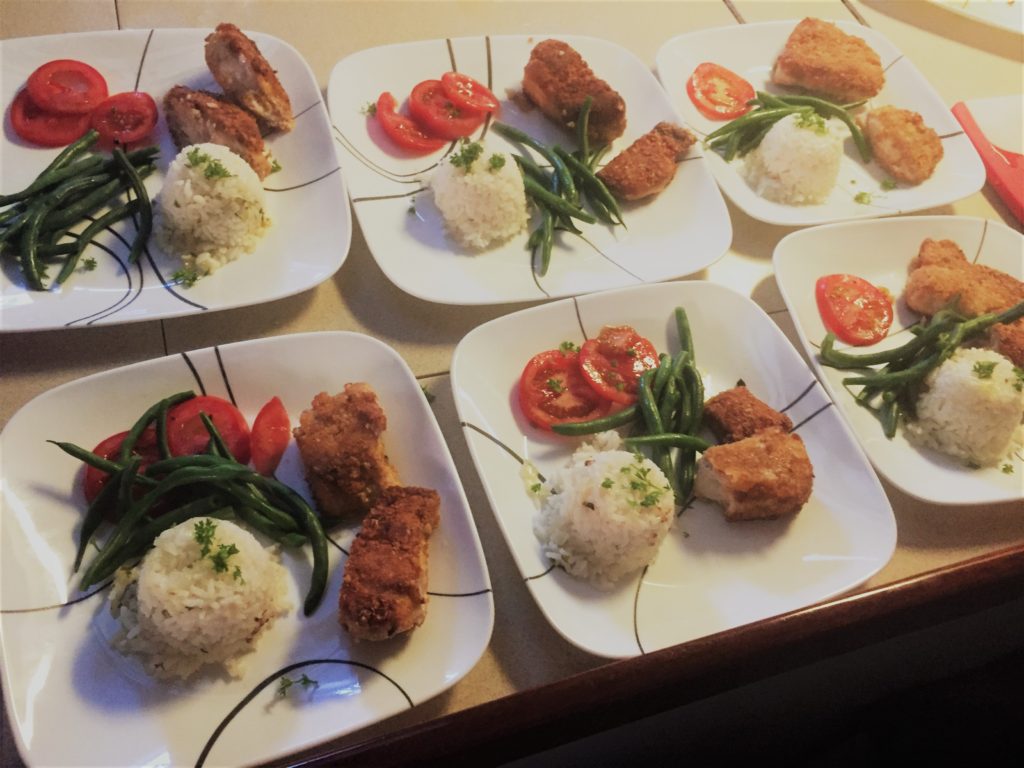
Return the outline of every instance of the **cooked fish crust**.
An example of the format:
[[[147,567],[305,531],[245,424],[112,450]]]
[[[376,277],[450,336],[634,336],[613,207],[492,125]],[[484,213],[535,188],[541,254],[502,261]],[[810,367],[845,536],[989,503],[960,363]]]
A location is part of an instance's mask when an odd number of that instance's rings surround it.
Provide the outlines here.
[[[168,91],[164,98],[164,112],[172,138],[179,150],[188,145],[210,142],[225,146],[246,161],[262,180],[271,172],[272,165],[255,119],[247,112],[212,93],[177,85]]]
[[[732,442],[746,438],[764,430],[773,428],[789,431],[792,427],[792,421],[788,416],[772,408],[752,394],[747,387],[741,385],[717,394],[705,402],[704,423],[721,442]]]
[[[650,131],[639,138],[609,162],[597,175],[614,195],[623,200],[635,200],[657,194],[667,187],[674,177],[678,164],[686,155],[697,139],[691,132],[678,125],[664,121],[659,123]]]
[[[209,69],[229,99],[255,115],[263,133],[276,131],[287,132],[295,126],[290,100],[273,69],[261,53],[255,43],[233,24],[221,22],[205,41],[205,58]]]
[[[813,18],[804,18],[793,30],[772,69],[772,81],[778,85],[795,86],[823,95],[840,102],[851,102],[872,97],[880,92],[884,84],[884,75],[878,54],[861,38],[844,33],[834,24]]]
[[[367,383],[346,383],[343,392],[332,396],[323,391],[316,395],[310,408],[303,412],[294,434],[305,468],[308,482],[321,515],[329,521],[362,516],[370,510],[386,488],[399,484],[398,477],[384,450],[382,437],[387,425],[387,419],[374,391]]]
[[[624,99],[609,84],[595,75],[579,53],[565,42],[551,39],[538,43],[533,49],[524,71],[523,90],[530,100],[548,117],[569,130],[575,130],[577,118],[587,96],[591,96],[592,100],[588,123],[588,139],[596,145],[607,144],[623,134],[626,126],[626,113]]]
[[[796,434],[773,428],[734,442],[711,447],[703,453],[696,470],[695,492],[698,497],[721,504],[726,518],[731,521],[770,518],[797,513],[810,497],[813,485],[813,469],[802,439]]]
[[[913,185],[919,184],[930,178],[944,153],[942,143],[936,132],[924,123],[922,116],[915,112],[890,106],[884,106],[870,111],[862,118],[861,123],[864,133],[872,148],[875,159],[881,167],[895,179]]]
[[[429,538],[440,522],[440,500],[436,491],[427,488],[394,486],[384,490],[374,507],[364,520],[361,528],[351,546],[339,598],[339,622],[353,638],[363,640],[383,640],[419,626],[426,618]]]

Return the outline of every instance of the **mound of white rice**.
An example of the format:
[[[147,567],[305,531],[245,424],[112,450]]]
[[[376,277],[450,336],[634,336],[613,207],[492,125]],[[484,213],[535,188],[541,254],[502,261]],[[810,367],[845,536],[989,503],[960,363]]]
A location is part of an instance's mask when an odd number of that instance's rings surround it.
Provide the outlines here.
[[[158,242],[163,251],[181,256],[185,267],[201,274],[209,274],[225,264],[253,251],[271,223],[265,209],[265,195],[259,177],[243,159],[224,146],[209,143],[184,147],[170,166],[155,210],[155,231]]]
[[[618,435],[614,432],[598,435],[593,444],[583,445],[572,456],[568,465],[549,478],[533,528],[546,556],[573,575],[605,589],[654,560],[661,543],[671,527],[675,510],[673,493],[664,475],[654,463],[640,455],[618,450]]]
[[[767,132],[759,146],[747,155],[743,167],[743,173],[748,183],[760,196],[779,203],[799,205],[821,203],[827,198],[836,184],[842,152],[842,138],[836,121],[812,118],[808,120],[795,113],[780,120]]]
[[[911,440],[978,466],[993,465],[1008,455],[1019,438],[1019,430],[1024,414],[1024,392],[1017,389],[1018,383],[1011,361],[995,351],[976,348],[961,348],[926,378],[925,387],[916,404],[916,419],[906,422],[906,433]]]
[[[275,618],[290,608],[286,595],[286,573],[274,554],[262,546],[250,533],[228,521],[211,520],[215,527],[209,553],[203,556],[195,525],[208,519],[191,519],[162,533],[138,567],[118,570],[111,595],[111,613],[121,622],[121,630],[114,642],[121,651],[139,655],[148,672],[161,679],[187,678],[206,664],[223,665],[233,677],[242,673],[241,657],[252,650],[258,637]],[[210,555],[233,545],[238,551],[223,559],[226,567],[219,570]]]
[[[510,238],[524,229],[528,220],[526,198],[522,178],[517,165],[508,155],[484,151],[467,168],[442,161],[430,181],[436,206],[440,210],[448,230],[457,241],[472,250],[481,250]],[[494,156],[502,158],[500,167],[495,168],[491,161]]]

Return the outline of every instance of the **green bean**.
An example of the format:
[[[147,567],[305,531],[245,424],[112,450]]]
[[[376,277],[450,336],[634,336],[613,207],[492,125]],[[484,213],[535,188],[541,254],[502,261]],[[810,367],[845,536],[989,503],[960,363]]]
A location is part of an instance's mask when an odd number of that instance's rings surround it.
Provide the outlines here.
[[[550,162],[559,180],[562,193],[566,199],[573,203],[578,202],[578,193],[571,174],[563,161],[551,148],[522,131],[502,122],[494,122],[491,127],[500,135],[530,147],[539,153]]]
[[[801,95],[792,95],[778,98],[785,103],[795,106],[809,106],[824,117],[836,117],[846,124],[857,147],[862,159],[866,163],[872,159],[872,152],[871,147],[853,118],[843,106],[813,96]]]
[[[532,178],[525,176],[523,179],[526,192],[533,198],[542,203],[556,212],[562,213],[590,224],[596,223],[595,217],[567,200],[552,193],[535,182]]]
[[[120,446],[119,458],[122,463],[126,462],[143,432],[154,420],[159,413],[165,402],[168,408],[195,397],[193,390],[187,390],[173,395],[155,404],[146,410],[131,428]]]
[[[560,146],[555,146],[554,150],[565,162],[568,167],[579,177],[581,185],[585,187],[592,198],[596,198],[603,205],[615,216],[619,224],[623,224],[621,210],[616,200],[599,177],[584,163],[579,160],[569,152]]]
[[[515,161],[524,175],[528,175],[544,187],[549,187],[551,180],[550,175],[530,158],[520,155],[512,155]]]
[[[122,179],[115,178],[92,191],[84,197],[59,211],[54,212],[42,225],[47,230],[72,225],[91,213],[106,205],[113,196],[123,189]],[[146,165],[138,170],[140,178],[144,178],[155,170],[154,165]]]
[[[682,449],[677,459],[678,475],[679,497],[680,506],[685,506],[692,494],[695,476],[695,463],[696,459],[694,450]]]
[[[93,155],[40,176],[27,187],[16,193],[0,196],[0,205],[5,205],[26,200],[58,184],[76,176],[94,173],[102,168],[104,161],[102,157],[97,155]]]
[[[603,157],[609,150],[609,145],[605,145],[593,151],[591,157],[587,160],[587,164],[591,171],[595,169]]]
[[[119,471],[103,485],[95,498],[91,501],[83,518],[79,535],[79,542],[73,566],[73,572],[77,572],[80,566],[89,542],[103,521],[105,511],[110,503],[118,498],[121,481],[121,475]]]
[[[534,270],[537,275],[541,277],[545,276],[549,268],[553,245],[553,238],[554,216],[549,208],[542,208],[542,222],[540,227],[541,235],[538,246],[540,256],[535,265]]]
[[[263,534],[276,541],[281,537],[290,533],[295,533],[295,530],[286,532],[274,525],[272,521],[262,514],[256,509],[242,505],[234,508],[236,513],[240,520]]]
[[[634,404],[614,413],[594,419],[585,421],[560,423],[552,425],[552,431],[563,436],[579,436],[597,433],[614,429],[625,426],[636,420],[639,414],[638,406]]]
[[[279,509],[269,502],[258,487],[250,481],[244,484],[233,482],[228,482],[217,484],[220,489],[231,496],[242,504],[256,511],[271,524],[282,531],[296,531],[299,527],[295,519],[288,513]]]
[[[657,399],[659,412],[663,426],[672,423],[672,417],[676,412],[682,399],[678,384],[678,380],[674,377],[669,377],[663,394],[661,398]]]
[[[637,395],[641,413],[648,433],[657,434],[664,431],[659,411],[656,404],[651,387],[651,380],[654,372],[650,369],[643,372],[638,382]]]
[[[590,154],[589,143],[589,118],[592,106],[592,96],[587,95],[584,100],[577,118],[577,136],[581,160],[586,161]]]
[[[209,447],[215,455],[220,456],[232,462],[236,462],[235,458],[209,415],[200,410],[199,416],[210,437]]]
[[[676,307],[674,311],[674,317],[681,351],[689,353],[691,359],[696,365],[692,333],[687,314],[682,307]]]
[[[741,139],[744,134],[740,131],[736,131],[729,134],[726,141],[723,153],[723,157],[726,162],[732,161],[735,157],[738,151]]]
[[[109,211],[98,219],[92,222],[77,238],[74,250],[70,258],[66,260],[55,282],[59,285],[63,284],[75,269],[85,249],[99,232],[137,211],[138,201],[134,199],[125,205]]]
[[[733,132],[750,126],[763,124],[765,122],[773,122],[801,110],[795,106],[791,107],[772,109],[754,110],[732,121],[708,134],[704,143],[712,143],[714,139],[726,136]]]
[[[772,124],[766,124],[754,130],[746,131],[744,136],[737,146],[736,155],[740,157],[744,157],[751,151],[760,145],[764,138],[771,129]]]
[[[705,393],[702,378],[699,371],[691,361],[683,368],[682,373],[690,395],[690,412],[686,432],[693,434],[699,430],[703,416]]]
[[[631,436],[624,439],[624,444],[628,449],[643,447],[659,447],[666,448],[673,447],[691,449],[703,452],[710,448],[710,443],[696,436],[679,433],[662,432],[654,434]]]
[[[154,462],[145,471],[148,476],[161,476],[183,468],[200,467],[207,468],[225,466],[233,466],[237,464],[222,457],[205,454],[195,454],[182,456],[174,456]]]
[[[666,384],[671,375],[673,364],[673,357],[663,352],[659,357],[659,364],[654,375],[652,383],[652,389],[655,399],[660,401],[663,392]]]
[[[122,549],[119,566],[129,560],[142,555],[151,547],[155,538],[165,531],[190,519],[199,517],[223,519],[230,517],[235,512],[234,508],[214,495],[189,502],[172,510],[163,513],[156,519],[137,529]]]
[[[140,175],[121,147],[115,147],[113,151],[114,157],[119,164],[122,171],[126,176],[140,203],[138,229],[129,252],[128,262],[134,265],[147,242],[152,231],[153,221],[152,205],[147,191]]]

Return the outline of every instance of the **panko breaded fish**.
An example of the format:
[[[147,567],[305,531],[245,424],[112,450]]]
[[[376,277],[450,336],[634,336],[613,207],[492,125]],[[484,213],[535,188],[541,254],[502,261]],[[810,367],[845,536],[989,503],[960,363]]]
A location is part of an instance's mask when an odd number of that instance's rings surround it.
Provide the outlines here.
[[[256,121],[249,113],[212,93],[177,85],[168,91],[164,98],[164,113],[172,138],[179,150],[186,146],[209,142],[225,146],[246,161],[262,180],[272,171],[272,164]]]
[[[692,133],[681,126],[665,121],[659,123],[649,132],[639,138],[602,168],[597,175],[615,196],[623,200],[635,200],[658,194],[673,180],[678,164],[684,157],[697,139]]]
[[[704,423],[721,442],[732,442],[746,438],[764,430],[774,428],[789,431],[792,427],[792,421],[788,416],[772,408],[752,394],[746,386],[741,385],[721,392],[706,401],[704,408]]]
[[[907,305],[913,310],[927,316],[933,315],[956,299],[959,311],[968,316],[1004,311],[1024,300],[1024,282],[1008,273],[983,265],[970,263],[957,244],[949,240],[936,241],[929,238],[923,241],[918,255],[911,263],[904,294]],[[1015,365],[1024,367],[1024,318],[1012,323],[993,326],[988,331],[987,345],[1009,358]]]
[[[333,396],[323,392],[316,395],[310,408],[301,414],[299,427],[295,428],[294,435],[305,467],[307,479],[321,515],[329,521],[355,518],[363,515],[371,509],[386,488],[399,484],[398,477],[384,450],[382,437],[387,425],[386,416],[372,388],[364,383],[348,383],[343,392]]]
[[[588,122],[588,139],[596,146],[607,144],[623,134],[626,126],[626,112],[624,100],[609,84],[595,75],[579,53],[565,42],[551,39],[538,43],[533,49],[524,70],[523,92],[548,117],[569,130],[574,130],[579,113],[587,96],[592,98]]]
[[[276,131],[288,132],[295,126],[290,99],[278,79],[276,73],[261,53],[255,43],[233,24],[221,23],[205,40],[205,57],[208,68],[229,99],[254,115],[264,134]]]
[[[694,490],[698,497],[720,504],[728,521],[774,518],[797,513],[809,499],[813,488],[813,469],[802,439],[797,435],[774,427],[734,442],[711,447],[703,453],[697,465]]]
[[[917,185],[930,178],[944,154],[942,143],[936,132],[924,123],[922,116],[915,112],[890,106],[884,106],[868,112],[860,121],[865,135],[872,148],[875,161],[896,180],[913,185]]]
[[[429,538],[440,522],[440,500],[436,491],[426,488],[394,486],[384,490],[376,504],[367,516],[351,546],[339,598],[339,623],[353,638],[361,640],[383,640],[419,626],[426,618]]]
[[[773,83],[785,86],[796,86],[839,102],[852,102],[873,97],[881,91],[885,80],[879,56],[863,39],[845,33],[834,24],[813,18],[805,18],[796,26],[775,62],[771,76]]]

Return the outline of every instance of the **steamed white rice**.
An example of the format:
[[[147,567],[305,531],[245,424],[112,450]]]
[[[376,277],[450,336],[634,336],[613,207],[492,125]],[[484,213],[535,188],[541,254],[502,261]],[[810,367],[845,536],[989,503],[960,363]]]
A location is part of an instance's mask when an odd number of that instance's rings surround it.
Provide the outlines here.
[[[598,435],[592,444],[585,444],[575,451],[566,467],[554,473],[544,485],[540,509],[533,520],[533,528],[546,556],[571,574],[605,590],[654,560],[660,545],[671,527],[675,510],[673,493],[663,473],[653,462],[636,454],[618,450],[619,438],[615,432]]]
[[[1024,396],[1010,360],[992,350],[976,348],[962,348],[926,377],[925,388],[916,403],[916,419],[906,422],[906,432],[909,439],[923,446],[929,447],[977,466],[994,465],[1008,455],[1020,439],[1020,427],[1024,413]]]
[[[266,212],[264,189],[256,173],[243,159],[224,146],[209,143],[184,147],[170,165],[155,211],[155,231],[158,243],[164,251],[181,257],[185,267],[203,275],[212,273],[222,266],[254,250],[271,222]]]
[[[473,250],[481,250],[506,240],[525,229],[528,219],[526,197],[521,175],[517,165],[510,156],[485,150],[467,169],[448,162],[441,162],[430,182],[436,205],[443,217],[448,231],[459,243]],[[503,165],[495,170],[488,161],[494,154],[504,159]]]
[[[842,152],[842,139],[837,121],[814,119],[807,121],[795,113],[780,120],[767,132],[759,146],[747,155],[743,167],[743,173],[748,183],[758,195],[776,202],[795,205],[822,203],[836,185]]]
[[[111,612],[121,625],[114,647],[139,656],[148,672],[161,679],[187,678],[206,664],[221,665],[234,677],[241,676],[243,656],[253,650],[258,637],[280,615],[290,607],[286,594],[286,573],[274,553],[262,546],[251,533],[228,521],[212,520],[216,526],[211,551],[216,552],[220,545],[237,547],[238,551],[226,559],[227,569],[218,572],[209,556],[203,557],[195,533],[196,518],[174,527],[159,535],[143,561],[135,568],[118,570],[111,595]]]

